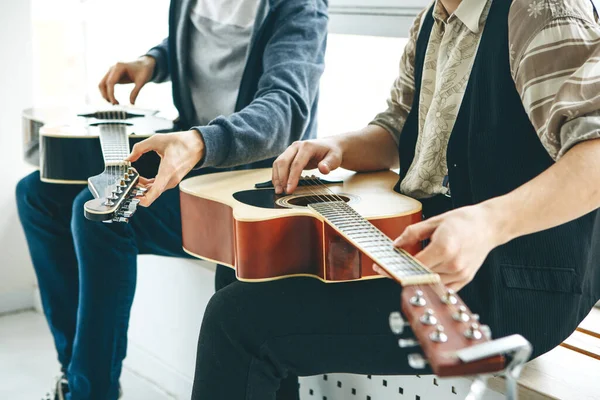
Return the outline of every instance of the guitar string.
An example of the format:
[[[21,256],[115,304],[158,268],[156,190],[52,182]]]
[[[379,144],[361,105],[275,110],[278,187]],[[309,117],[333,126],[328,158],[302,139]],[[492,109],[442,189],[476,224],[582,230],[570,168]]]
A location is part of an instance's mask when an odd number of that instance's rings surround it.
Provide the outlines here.
[[[412,264],[406,265],[406,262],[396,250],[389,247],[393,247],[393,242],[378,229],[348,206],[343,199],[328,188],[319,181],[312,179],[312,183],[309,179],[306,179],[308,184],[319,187],[323,187],[332,194],[330,196],[337,200],[337,203],[330,204],[330,208],[335,212],[336,211],[343,216],[358,228],[362,227],[365,228],[362,233],[367,235],[366,237],[371,244],[375,243],[379,253],[383,252],[385,257],[395,258],[400,257],[404,263],[400,264],[405,272],[408,269],[413,272],[418,272],[422,271],[422,268],[417,269]],[[335,225],[334,221],[331,222]]]
[[[332,204],[332,208],[342,212],[352,221],[356,224],[361,225],[366,228],[364,233],[366,233],[370,239],[375,239],[374,242],[377,243],[379,248],[389,257],[395,258],[398,257],[404,262],[403,269],[408,269],[413,272],[425,272],[421,266],[412,262],[412,260],[408,259],[400,252],[393,247],[393,242],[370,222],[362,217],[346,204],[343,198],[335,193],[321,182],[313,178],[312,181],[313,185],[324,187],[326,191],[330,192],[332,197],[336,199],[341,204]]]

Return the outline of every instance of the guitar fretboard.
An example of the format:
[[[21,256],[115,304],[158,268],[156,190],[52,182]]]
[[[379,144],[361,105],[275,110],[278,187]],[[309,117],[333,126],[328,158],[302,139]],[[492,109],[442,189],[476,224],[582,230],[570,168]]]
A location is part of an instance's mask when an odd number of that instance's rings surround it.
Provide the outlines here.
[[[122,161],[129,155],[129,141],[126,129],[126,125],[114,122],[116,123],[107,123],[99,125],[100,133],[100,139],[105,166],[123,165],[126,162]]]
[[[433,273],[419,263],[409,254],[394,247],[393,241],[343,201],[333,201],[321,203],[310,204],[309,207],[325,218],[327,222],[360,250],[382,267],[391,275],[403,285],[413,285],[439,282],[439,276]]]

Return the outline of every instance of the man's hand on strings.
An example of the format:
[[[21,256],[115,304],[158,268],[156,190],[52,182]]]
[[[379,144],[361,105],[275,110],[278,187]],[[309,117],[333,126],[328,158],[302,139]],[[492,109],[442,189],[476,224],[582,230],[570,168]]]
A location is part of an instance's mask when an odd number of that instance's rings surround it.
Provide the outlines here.
[[[98,86],[103,98],[114,105],[119,104],[114,95],[114,89],[116,84],[123,84],[134,83],[135,85],[130,95],[130,103],[135,105],[135,101],[141,89],[151,78],[155,69],[156,61],[153,57],[148,56],[144,56],[135,61],[124,63],[120,62],[111,67],[100,82]]]
[[[185,131],[166,134],[157,134],[145,140],[134,145],[131,153],[126,161],[134,162],[140,158],[143,154],[153,151],[157,153],[161,159],[157,175],[152,179],[141,178],[140,183],[148,187],[148,190],[140,200],[140,205],[147,207],[151,205],[164,191],[176,187],[180,182],[200,161],[204,157],[205,147],[201,134],[195,130]]]
[[[311,169],[318,168],[321,173],[327,174],[341,166],[342,160],[342,150],[333,140],[323,139],[303,141],[296,142],[286,149],[275,161],[273,165],[272,180],[276,194],[289,193],[293,193],[297,187],[302,174],[305,169]]]
[[[435,273],[439,274],[442,281],[446,286],[457,291],[471,282],[488,255],[493,249],[505,242],[501,236],[502,229],[496,224],[493,216],[485,204],[460,208],[407,227],[403,234],[395,240],[394,245],[399,248],[407,248],[430,238],[429,244],[414,257]],[[381,268],[374,266],[375,271],[387,276]]]

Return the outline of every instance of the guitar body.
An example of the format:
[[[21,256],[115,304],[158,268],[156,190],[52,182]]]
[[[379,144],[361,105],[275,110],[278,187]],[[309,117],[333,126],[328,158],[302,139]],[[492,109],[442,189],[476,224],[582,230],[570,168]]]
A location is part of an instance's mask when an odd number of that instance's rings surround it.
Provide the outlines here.
[[[380,278],[372,269],[373,261],[349,242],[345,237],[326,223],[321,216],[304,206],[318,199],[314,192],[322,189],[309,186],[300,187],[292,196],[275,196],[273,188],[255,189],[254,185],[271,180],[271,169],[260,169],[211,174],[190,178],[180,183],[183,243],[184,250],[191,255],[235,268],[238,279],[245,281],[263,281],[296,276],[311,276],[326,282],[341,282]],[[342,184],[331,184],[326,187],[340,196],[358,212],[390,238],[397,238],[406,227],[421,220],[421,204],[415,200],[396,193],[392,189],[399,176],[391,171],[359,174],[346,171],[337,171],[326,178],[343,180]],[[415,253],[420,249],[416,247],[408,251]]]
[[[99,139],[99,126],[107,121],[116,122],[109,117],[111,112],[89,113],[78,115],[63,109],[28,109],[22,113],[25,160],[32,165],[39,167],[41,180],[48,183],[69,184],[87,184],[89,177],[101,174],[105,167]],[[130,147],[156,133],[163,133],[173,131],[175,126],[172,121],[155,116],[155,111],[135,111],[134,117],[115,120],[125,126],[128,133]],[[141,158],[134,166],[142,176],[155,176],[160,159],[156,154],[150,153]]]

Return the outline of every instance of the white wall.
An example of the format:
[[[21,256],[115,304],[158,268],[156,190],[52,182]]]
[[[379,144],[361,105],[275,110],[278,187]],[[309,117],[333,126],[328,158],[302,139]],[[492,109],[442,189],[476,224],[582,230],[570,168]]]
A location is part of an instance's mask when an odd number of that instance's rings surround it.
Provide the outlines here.
[[[21,127],[21,110],[32,105],[32,99],[31,2],[26,0],[0,2],[0,75],[0,211],[0,273],[0,313],[33,306],[32,294],[35,280],[25,243],[16,212],[15,186],[19,179],[31,170],[22,162]]]

